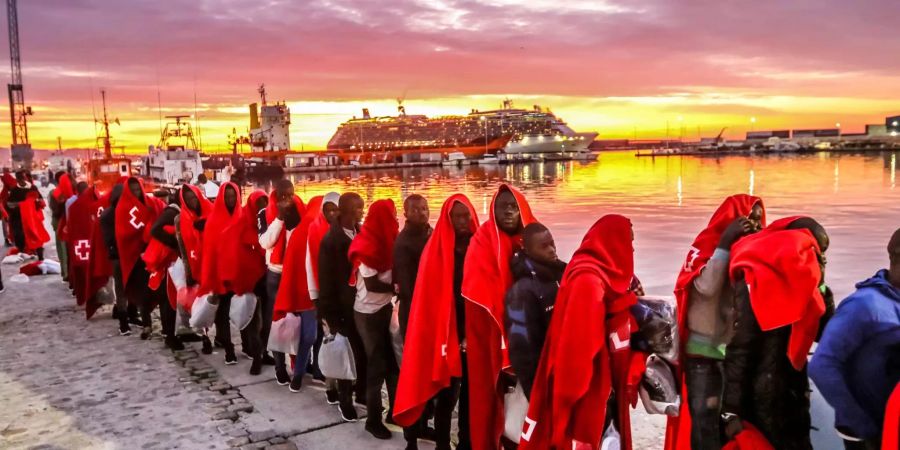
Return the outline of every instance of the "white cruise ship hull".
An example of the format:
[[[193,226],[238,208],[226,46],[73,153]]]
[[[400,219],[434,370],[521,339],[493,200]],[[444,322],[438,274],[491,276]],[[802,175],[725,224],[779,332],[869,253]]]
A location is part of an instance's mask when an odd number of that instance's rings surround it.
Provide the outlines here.
[[[510,141],[504,149],[504,152],[508,154],[537,154],[581,152],[588,152],[588,147],[598,134],[592,132],[590,133],[577,133],[571,136],[526,136],[517,141]]]

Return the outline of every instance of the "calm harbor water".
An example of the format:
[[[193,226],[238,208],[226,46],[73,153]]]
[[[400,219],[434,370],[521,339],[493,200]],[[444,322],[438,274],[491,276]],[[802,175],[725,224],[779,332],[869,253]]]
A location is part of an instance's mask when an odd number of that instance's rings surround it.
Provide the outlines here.
[[[814,216],[828,229],[831,239],[826,276],[838,300],[853,291],[853,285],[887,264],[885,247],[892,232],[900,226],[900,191],[896,187],[897,152],[848,155],[824,153],[801,155],[708,158],[704,157],[635,158],[631,152],[602,154],[597,162],[585,164],[576,162],[457,168],[440,167],[330,174],[291,174],[298,193],[304,199],[330,191],[358,191],[368,203],[376,199],[391,198],[399,203],[409,193],[420,193],[428,198],[434,222],[444,199],[456,192],[465,193],[474,203],[482,221],[486,219],[491,197],[499,183],[508,182],[525,192],[538,219],[552,229],[561,257],[568,260],[590,225],[603,214],[616,213],[628,216],[635,226],[636,271],[649,294],[671,295],[678,270],[695,235],[701,230],[724,197],[736,193],[748,193],[763,197],[769,220],[799,214]]]

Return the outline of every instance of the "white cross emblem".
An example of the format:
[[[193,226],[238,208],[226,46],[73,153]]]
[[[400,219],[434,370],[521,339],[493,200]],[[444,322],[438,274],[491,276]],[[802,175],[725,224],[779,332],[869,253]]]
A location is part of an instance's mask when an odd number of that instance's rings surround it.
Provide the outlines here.
[[[82,240],[78,240],[74,248],[75,253],[79,260],[83,261],[87,261],[89,258],[90,246],[90,241],[83,239]]]
[[[99,207],[96,214],[98,218],[101,216],[104,210],[103,206]]]
[[[129,212],[131,219],[129,223],[137,230],[138,230],[144,227],[146,225],[142,222],[137,222],[138,218],[137,220],[136,214],[138,210],[137,206],[133,206]]]
[[[617,351],[627,347],[630,345],[630,339],[621,340],[617,333],[614,332],[610,334],[610,338],[613,345],[613,349]]]
[[[441,355],[442,357],[446,357],[447,355],[447,345],[445,344],[444,343],[441,347]]]
[[[521,439],[526,441],[530,441],[537,421],[526,416],[525,419],[526,430],[521,434]]]
[[[195,250],[191,250],[189,255],[189,259],[197,259],[197,256]]]

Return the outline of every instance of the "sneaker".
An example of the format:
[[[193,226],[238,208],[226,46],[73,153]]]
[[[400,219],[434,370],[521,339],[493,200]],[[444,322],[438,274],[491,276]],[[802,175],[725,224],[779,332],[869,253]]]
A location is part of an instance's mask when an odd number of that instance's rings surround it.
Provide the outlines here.
[[[147,340],[151,337],[152,331],[152,327],[146,326],[145,327],[144,326],[140,335],[141,340]]]
[[[326,390],[325,395],[326,393],[326,400],[327,404],[331,405],[335,405],[339,403],[339,398],[337,390]]]
[[[260,357],[252,360],[250,371],[249,370],[250,375],[260,375],[261,373],[261,366],[262,366]]]
[[[233,347],[229,348],[225,348],[225,364],[228,365],[234,365],[238,363]]]
[[[426,426],[421,432],[419,438],[427,441],[436,442],[437,435],[434,427]]]
[[[181,341],[178,337],[166,336],[165,341],[165,346],[173,351],[180,351],[186,349]]]
[[[119,332],[120,336],[128,336],[132,333],[129,325],[127,321],[120,321]]]
[[[274,366],[275,364],[275,359],[267,352],[266,351],[263,355],[262,360],[262,364],[265,365],[270,365]]]
[[[358,419],[357,410],[351,405],[343,405],[339,404],[338,407],[342,420],[346,422],[356,422]]]
[[[364,429],[378,439],[385,440],[392,438],[392,433],[382,422],[378,421],[379,422],[367,422]]]
[[[281,386],[286,386],[290,384],[291,380],[285,368],[280,368],[276,367],[275,374],[276,372],[276,383]]]
[[[302,385],[302,377],[294,377],[291,381],[289,386],[289,390],[293,393],[298,393],[301,391]]]
[[[131,316],[128,318],[128,322],[133,325],[139,326],[143,326],[144,325],[142,321],[139,317],[135,316]]]
[[[212,353],[213,351],[212,344],[210,340],[207,336],[202,336],[201,340],[202,344],[202,346],[201,353],[204,354],[208,355]]]

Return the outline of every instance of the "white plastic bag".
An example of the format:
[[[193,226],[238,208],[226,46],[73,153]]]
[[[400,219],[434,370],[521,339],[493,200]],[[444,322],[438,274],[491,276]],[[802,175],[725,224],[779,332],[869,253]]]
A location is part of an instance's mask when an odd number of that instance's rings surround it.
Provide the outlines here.
[[[21,263],[25,260],[21,254],[15,254],[13,255],[8,255],[3,258],[2,263],[3,264],[17,264]]]
[[[353,351],[350,345],[348,338],[340,334],[331,335],[325,336],[319,351],[318,360],[319,368],[324,376],[329,379],[346,380],[356,380],[357,375]]]
[[[680,401],[679,391],[672,370],[666,362],[659,355],[652,354],[647,358],[645,371],[639,386],[639,395],[642,403],[649,414],[662,414],[674,417],[678,416]]]
[[[505,419],[504,432],[505,437],[518,444],[521,437],[526,415],[528,411],[529,402],[520,384],[517,382],[515,388],[504,395],[504,415]]]
[[[98,291],[96,295],[97,300],[102,304],[116,304],[115,280],[113,277],[109,277],[105,285],[101,287]]]
[[[49,259],[45,259],[38,266],[41,270],[43,274],[61,274],[61,266],[59,262]]]
[[[267,346],[268,351],[277,352],[293,355],[296,355],[299,350],[300,330],[301,324],[301,317],[293,314],[288,314],[283,318],[272,323]]]
[[[601,440],[600,450],[621,450],[621,440],[619,432],[616,429],[613,423],[610,423],[609,427],[607,428],[602,437]]]
[[[392,316],[389,328],[389,330],[391,337],[391,341],[394,354],[398,367],[401,365],[404,345],[403,337],[400,331],[399,316],[398,317],[399,307],[395,304],[393,307]]]
[[[179,258],[168,268],[168,274],[176,289],[182,289],[187,287],[186,273],[184,264],[183,259]]]
[[[207,328],[214,325],[216,312],[218,308],[218,303],[214,304],[209,301],[213,299],[212,294],[206,294],[197,297],[192,308],[190,320],[189,322],[191,327],[196,328]]]
[[[240,295],[235,295],[231,298],[230,305],[229,316],[231,321],[239,330],[243,330],[248,326],[252,319],[256,310],[257,302],[256,294],[250,293]]]

